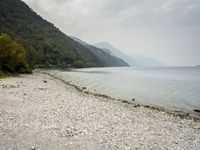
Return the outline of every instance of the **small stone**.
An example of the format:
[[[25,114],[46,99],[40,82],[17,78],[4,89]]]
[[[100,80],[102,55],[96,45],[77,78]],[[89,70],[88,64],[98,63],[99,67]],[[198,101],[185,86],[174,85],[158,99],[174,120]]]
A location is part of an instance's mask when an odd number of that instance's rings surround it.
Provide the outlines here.
[[[173,142],[176,144],[178,144],[178,142],[176,141]]]
[[[122,100],[121,99],[122,103],[130,104],[130,102],[126,100]]]
[[[8,86],[6,85],[2,85],[3,88],[6,88]]]
[[[137,104],[132,107],[139,107],[141,105]]]
[[[35,147],[33,146],[32,145],[31,150],[35,150]]]
[[[47,88],[39,88],[39,90],[47,90]]]
[[[8,86],[11,88],[18,88],[16,86],[12,85]]]
[[[13,117],[9,117],[10,121],[11,120],[15,119]]]
[[[140,145],[143,145],[143,142],[139,142]]]
[[[194,109],[194,112],[196,112],[200,113],[200,109]]]

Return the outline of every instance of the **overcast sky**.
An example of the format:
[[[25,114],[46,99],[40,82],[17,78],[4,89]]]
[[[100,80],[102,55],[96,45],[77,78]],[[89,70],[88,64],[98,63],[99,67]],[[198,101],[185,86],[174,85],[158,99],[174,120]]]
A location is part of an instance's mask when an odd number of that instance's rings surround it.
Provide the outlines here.
[[[168,65],[195,65],[200,64],[200,0],[24,0],[31,8],[44,18],[51,22],[67,35],[72,35],[92,44],[98,42],[105,41],[129,54],[139,54],[156,58],[162,61]]]

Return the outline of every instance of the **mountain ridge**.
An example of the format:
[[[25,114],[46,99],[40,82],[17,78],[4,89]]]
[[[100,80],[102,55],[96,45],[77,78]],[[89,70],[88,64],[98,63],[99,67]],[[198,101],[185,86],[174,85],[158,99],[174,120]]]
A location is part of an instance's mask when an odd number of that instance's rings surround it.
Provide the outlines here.
[[[124,62],[124,66],[129,66],[129,64],[127,63],[122,59],[118,57],[113,55],[110,50],[105,49],[101,49],[94,46],[95,45],[90,45],[89,43],[85,42],[82,40],[76,37],[72,36],[70,36],[71,38],[78,42],[86,47],[92,52],[96,51],[94,52],[98,53],[97,57],[101,60],[101,57],[105,57],[107,59],[101,61],[105,61],[105,63],[111,63],[109,62],[111,58],[112,60],[112,57],[116,57],[116,60],[119,61]],[[116,63],[118,62],[113,61]],[[105,55],[108,54],[110,55]]]
[[[135,66],[135,64],[134,60],[129,57],[120,50],[114,47],[110,44],[106,42],[100,42],[93,45],[97,47],[98,47],[98,48],[110,50],[113,55],[122,59],[127,62],[130,66]]]
[[[124,61],[101,51],[101,49],[95,49],[98,51],[92,51],[87,47],[82,45],[78,42],[72,39],[61,31],[51,23],[44,19],[40,16],[35,13],[24,1],[18,0],[0,0],[0,33],[6,33],[10,35],[24,46],[26,50],[26,59],[29,64],[38,66],[39,67],[100,67],[123,66],[128,66]],[[109,61],[105,60],[109,58]]]
[[[164,66],[164,64],[160,61],[154,58],[149,57],[141,55],[131,54],[128,55],[122,52],[122,50],[116,48],[107,42],[100,42],[95,44],[93,44],[97,47],[102,49],[104,48],[110,50],[113,55],[119,58],[121,58],[127,62],[130,66],[141,67],[153,67]]]

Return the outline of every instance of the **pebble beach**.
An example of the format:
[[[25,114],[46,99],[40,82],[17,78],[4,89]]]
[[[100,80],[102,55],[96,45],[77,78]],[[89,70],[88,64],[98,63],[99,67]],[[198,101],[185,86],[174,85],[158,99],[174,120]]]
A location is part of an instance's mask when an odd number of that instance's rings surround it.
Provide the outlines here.
[[[195,150],[200,150],[200,120],[187,117],[181,117],[156,109],[147,108],[142,106],[138,107],[125,103],[107,98],[97,96],[80,91],[74,87],[67,84],[60,80],[46,74],[36,72],[31,75],[21,75],[0,80],[0,149],[5,150],[26,150],[30,149],[41,150],[46,149],[51,150],[59,149],[82,150],[119,150],[151,149],[156,150],[166,149]]]

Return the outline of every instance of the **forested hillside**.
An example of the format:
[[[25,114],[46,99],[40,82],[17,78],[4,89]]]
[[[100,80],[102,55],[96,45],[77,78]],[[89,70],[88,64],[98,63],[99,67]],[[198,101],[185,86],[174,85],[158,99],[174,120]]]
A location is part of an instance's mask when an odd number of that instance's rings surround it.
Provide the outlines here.
[[[29,8],[23,1],[19,0],[0,0],[0,32],[9,34],[15,40],[22,44],[25,49],[26,53],[26,60],[29,65],[35,65],[39,67],[88,67],[121,66],[128,66],[127,63],[120,59],[103,52],[102,50],[97,48],[95,51],[75,41],[63,33],[57,28],[52,24],[42,18]]]

